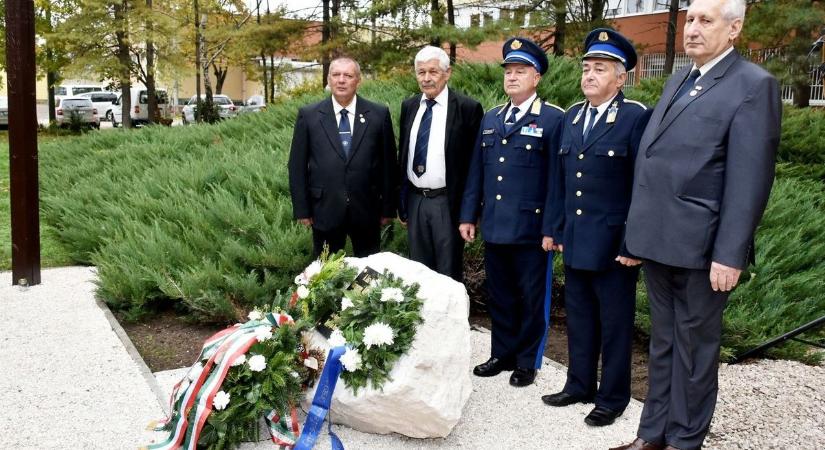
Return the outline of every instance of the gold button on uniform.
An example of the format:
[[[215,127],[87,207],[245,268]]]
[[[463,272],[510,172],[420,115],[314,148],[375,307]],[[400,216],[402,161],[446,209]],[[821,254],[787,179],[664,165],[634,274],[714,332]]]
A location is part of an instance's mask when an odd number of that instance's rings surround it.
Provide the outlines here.
[[[581,191],[576,191],[576,195],[577,197],[581,197],[582,193]]]
[[[609,150],[608,152],[608,156],[612,157],[615,154],[613,150]]]
[[[531,148],[532,148],[530,144],[527,144],[525,148],[527,149],[525,150],[531,150]]]
[[[506,140],[508,139],[504,139],[501,141],[503,145],[506,145],[508,141]]]
[[[499,194],[497,195],[496,196],[496,200],[501,200],[502,196]]]
[[[497,179],[498,181],[502,181],[503,179],[503,177],[502,176],[498,176]]]
[[[582,173],[581,172],[577,172],[576,175],[577,178],[581,178],[582,177]]]
[[[584,155],[583,154],[579,154],[578,157],[579,161],[580,160],[584,159]]]
[[[582,210],[581,209],[577,209],[576,212],[577,215],[581,215],[582,214]]]
[[[505,160],[505,159],[503,156],[499,158],[500,163],[501,162],[504,162]]]

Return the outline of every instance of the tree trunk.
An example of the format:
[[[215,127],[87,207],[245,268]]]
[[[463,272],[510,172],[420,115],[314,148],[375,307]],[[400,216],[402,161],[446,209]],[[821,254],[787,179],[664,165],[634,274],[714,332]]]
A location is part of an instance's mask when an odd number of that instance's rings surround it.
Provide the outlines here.
[[[201,116],[199,107],[201,98],[201,22],[199,4],[198,0],[194,0],[193,5],[195,21],[195,58],[196,80],[196,99],[195,118],[196,122],[201,122]]]
[[[147,35],[146,47],[147,57],[146,85],[148,101],[148,124],[156,123],[156,118],[158,118],[155,76],[155,53],[153,41],[153,34],[154,28],[152,16],[152,0],[146,0],[146,5],[148,9],[149,18],[146,23]]]
[[[808,82],[796,82],[792,85],[793,95],[793,102],[794,106],[801,108],[805,108],[809,107],[810,101],[810,86]]]
[[[114,15],[118,28],[116,33],[117,51],[119,82],[121,88],[122,102],[121,106],[122,116],[122,127],[127,128],[132,128],[131,111],[132,107],[131,102],[131,72],[130,68],[132,63],[128,42],[128,0],[123,0],[119,3],[113,5]]]
[[[275,77],[276,75],[274,61],[274,55],[270,55],[269,59],[270,59],[269,73],[270,93],[270,98],[267,103],[273,103],[275,100]]]
[[[666,39],[664,74],[669,76],[673,71],[675,59],[675,45],[677,29],[677,22],[679,6],[679,0],[670,0]]]
[[[263,96],[265,100],[265,102],[269,103],[269,91],[267,70],[265,56],[265,50],[261,49],[260,53],[262,73],[262,82],[264,90]],[[258,2],[257,7],[257,23],[260,27],[261,24],[260,2]]]
[[[438,0],[431,0],[431,22],[433,29],[438,28],[442,26],[444,21],[443,15],[441,13],[439,2]],[[430,40],[430,44],[437,47],[441,47],[441,38],[437,33],[433,33]]]
[[[554,39],[553,48],[553,54],[556,56],[563,56],[565,52],[565,41],[567,18],[567,4],[566,0],[553,0],[552,3],[555,26],[553,34]]]
[[[218,65],[213,63],[213,69],[216,80],[215,93],[219,96],[222,92],[222,88],[226,79],[228,72],[228,67],[223,68]]]
[[[455,14],[453,0],[447,0],[447,16],[448,22],[451,28],[455,28]],[[455,41],[450,41],[449,46],[449,55],[451,64],[454,64],[456,60],[456,45]]]
[[[607,1],[605,0],[592,0],[590,4],[591,5],[589,18],[591,22],[601,22],[604,18],[604,12]]]
[[[46,57],[48,66],[46,75],[47,83],[47,100],[49,119],[49,123],[56,121],[55,98],[54,88],[57,82],[58,78],[57,74],[54,70],[54,54],[47,42]],[[52,26],[51,4],[47,4],[45,12],[47,20],[49,24],[49,28],[53,31]]]
[[[330,0],[323,0],[322,27],[322,46],[328,45],[330,40],[331,34],[330,11]],[[329,52],[326,48],[323,50],[322,61],[322,74],[321,87],[325,89],[329,73],[330,60],[329,56]]]

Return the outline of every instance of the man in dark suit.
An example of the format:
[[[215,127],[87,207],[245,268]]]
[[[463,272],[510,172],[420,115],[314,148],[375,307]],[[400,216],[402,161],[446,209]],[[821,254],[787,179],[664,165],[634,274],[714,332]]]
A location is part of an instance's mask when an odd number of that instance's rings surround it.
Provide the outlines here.
[[[350,237],[355,256],[362,257],[379,251],[380,225],[392,222],[396,214],[397,184],[397,159],[390,113],[386,106],[374,103],[355,95],[361,80],[360,66],[352,58],[337,58],[330,63],[328,83],[332,91],[332,97],[301,108],[296,119],[289,162],[289,178],[294,218],[303,224],[312,227],[314,255],[319,255],[326,243],[332,253],[344,248],[346,236]]]
[[[634,68],[637,58],[633,45],[619,33],[611,29],[601,28],[592,31],[585,40],[582,67],[581,88],[587,100],[572,106],[565,114],[561,139],[554,149],[557,159],[552,178],[552,202],[545,219],[543,247],[548,251],[555,249],[563,253],[565,276],[565,304],[568,335],[569,365],[566,384],[561,392],[541,397],[546,404],[559,407],[581,402],[595,402],[595,407],[584,419],[591,426],[609,426],[622,414],[630,399],[631,363],[635,310],[635,295],[639,261],[624,249],[624,226],[631,198],[634,163],[642,134],[651,114],[644,105],[625,98],[621,90],[627,78],[626,72]],[[597,387],[597,370],[601,353],[601,377]]]
[[[404,101],[401,108],[400,139],[401,198],[399,215],[402,222],[407,222],[411,258],[426,265],[431,269],[461,281],[463,276],[463,252],[464,242],[458,232],[458,216],[473,148],[470,143],[474,141],[484,111],[479,103],[448,88],[447,83],[451,74],[449,57],[443,49],[427,45],[416,55],[414,63],[416,77],[421,93]]]
[[[718,394],[717,373],[723,313],[728,297],[753,254],[753,235],[765,208],[773,182],[776,151],[780,134],[781,103],[778,83],[768,72],[742,58],[732,46],[742,28],[745,12],[745,0],[697,0],[688,8],[684,30],[684,47],[693,64],[674,74],[668,81],[641,140],[635,174],[633,196],[627,221],[626,244],[630,253],[643,259],[651,314],[649,388],[636,440],[617,449],[700,449],[710,426]]]
[[[509,98],[508,103],[493,108],[484,115],[476,140],[459,218],[461,235],[468,242],[475,240],[477,220],[481,217],[481,230],[485,244],[485,270],[491,299],[488,305],[492,321],[491,356],[487,361],[475,367],[473,372],[476,376],[487,377],[511,370],[510,384],[518,387],[532,384],[542,361],[549,316],[549,294],[544,285],[553,268],[547,264],[550,257],[542,248],[542,219],[546,204],[550,156],[560,126],[563,110],[539,99],[535,90],[548,67],[548,60],[543,50],[527,38],[511,38],[503,46],[504,89]]]

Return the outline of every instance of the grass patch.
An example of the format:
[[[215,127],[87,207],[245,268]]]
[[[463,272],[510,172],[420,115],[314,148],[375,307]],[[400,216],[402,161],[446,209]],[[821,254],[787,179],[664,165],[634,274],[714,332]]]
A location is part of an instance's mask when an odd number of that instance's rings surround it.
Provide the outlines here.
[[[9,163],[8,132],[4,129],[0,134],[0,267],[0,271],[11,270],[11,221],[9,184],[10,180]],[[72,261],[65,246],[61,244],[53,227],[41,220],[41,267],[52,267],[70,265]]]

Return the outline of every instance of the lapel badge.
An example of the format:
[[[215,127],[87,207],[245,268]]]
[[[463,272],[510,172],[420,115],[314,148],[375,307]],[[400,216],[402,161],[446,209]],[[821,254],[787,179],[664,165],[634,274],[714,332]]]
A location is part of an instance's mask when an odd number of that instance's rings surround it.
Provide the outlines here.
[[[364,119],[363,114],[359,114],[360,119],[359,120],[361,124],[365,123],[365,117]]]
[[[696,90],[691,90],[689,93],[690,96],[693,97],[697,95],[698,93],[698,91]]]
[[[695,88],[697,91],[701,91],[702,90],[702,86],[695,86]]]
[[[598,39],[602,42],[605,42],[609,40],[608,34],[604,31],[602,31],[599,35]]]
[[[606,123],[611,124],[615,122],[618,110],[618,102],[614,101],[614,102],[610,107],[608,110],[608,114],[606,118]]]
[[[572,123],[572,125],[576,125],[582,117],[584,109],[585,109],[584,104],[582,104],[582,108],[580,108]]]
[[[530,112],[533,115],[539,115],[541,110],[541,100],[537,97],[532,104]]]
[[[518,50],[520,47],[521,49],[522,43],[517,39],[515,39],[510,45],[511,50]]]

